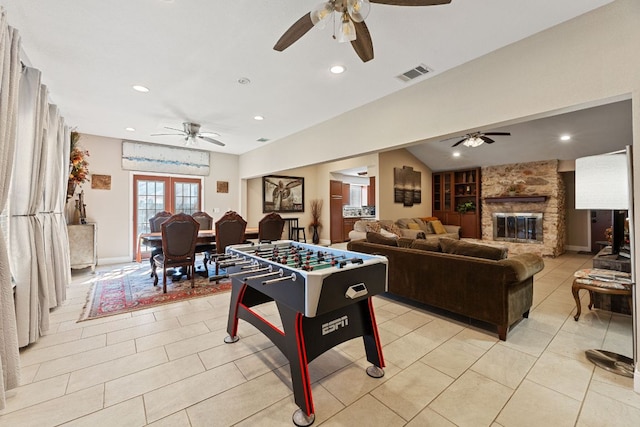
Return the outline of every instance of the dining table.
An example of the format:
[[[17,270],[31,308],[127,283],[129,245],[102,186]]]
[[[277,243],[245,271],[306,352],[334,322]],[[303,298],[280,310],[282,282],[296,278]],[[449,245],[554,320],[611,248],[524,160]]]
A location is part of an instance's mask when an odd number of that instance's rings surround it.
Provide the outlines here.
[[[136,259],[137,263],[142,261],[142,253],[141,251],[142,245],[153,247],[155,248],[162,247],[162,232],[148,232],[146,233],[140,233],[137,240]],[[199,230],[196,244],[196,248],[200,245],[210,245],[216,241],[215,230]],[[247,227],[245,231],[245,239],[258,239],[258,227]]]

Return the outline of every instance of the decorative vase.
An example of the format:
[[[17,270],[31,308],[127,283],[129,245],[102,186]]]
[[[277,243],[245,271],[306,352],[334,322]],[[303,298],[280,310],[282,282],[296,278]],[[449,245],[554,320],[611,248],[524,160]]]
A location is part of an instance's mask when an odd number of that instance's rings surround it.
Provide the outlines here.
[[[73,225],[77,225],[81,224],[81,213],[80,200],[77,199],[76,201],[72,222]]]
[[[311,226],[312,230],[312,240],[313,244],[318,244],[320,239],[319,238],[318,227],[317,225],[313,225]]]

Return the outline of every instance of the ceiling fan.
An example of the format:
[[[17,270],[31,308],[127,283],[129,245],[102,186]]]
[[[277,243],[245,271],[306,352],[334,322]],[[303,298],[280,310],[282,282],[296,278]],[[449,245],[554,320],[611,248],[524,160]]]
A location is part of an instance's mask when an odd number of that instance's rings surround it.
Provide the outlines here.
[[[335,12],[335,18],[338,22],[338,32],[332,36],[340,42],[351,42],[353,49],[364,63],[374,58],[371,36],[364,21],[369,12],[370,3],[375,3],[399,6],[426,6],[448,4],[452,0],[329,0],[317,6],[313,11],[304,15],[285,32],[274,46],[274,50],[283,51],[303,36],[315,25],[323,27],[329,19]]]
[[[451,147],[455,147],[462,144],[468,147],[476,147],[484,143],[491,144],[496,141],[488,137],[487,135],[494,136],[509,136],[512,134],[509,132],[475,132],[461,136],[445,139],[447,140],[457,138],[463,138],[457,142]]]
[[[186,142],[185,145],[188,146],[192,146],[197,144],[199,139],[221,146],[225,146],[226,145],[222,142],[207,136],[204,136],[204,134],[216,135],[217,137],[218,134],[211,132],[200,132],[201,125],[196,123],[184,122],[183,125],[183,129],[172,128],[170,127],[164,127],[167,129],[176,131],[181,133],[153,134],[150,136],[159,136],[176,135],[183,136]]]

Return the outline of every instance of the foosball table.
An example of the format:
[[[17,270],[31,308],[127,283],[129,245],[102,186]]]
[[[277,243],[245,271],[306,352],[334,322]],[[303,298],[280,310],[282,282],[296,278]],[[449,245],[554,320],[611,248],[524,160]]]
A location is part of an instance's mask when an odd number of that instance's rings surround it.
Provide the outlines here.
[[[238,320],[242,319],[253,325],[271,340],[289,360],[295,401],[299,409],[293,413],[293,423],[298,426],[307,426],[313,424],[315,418],[308,364],[317,357],[337,345],[357,337],[362,337],[367,359],[372,365],[365,370],[370,377],[379,378],[384,375],[384,362],[371,297],[387,290],[387,261],[385,257],[329,248],[290,241],[279,241],[274,243],[250,245],[236,245],[228,247],[226,251],[227,259],[221,262],[232,282],[232,290],[225,343],[238,342]],[[276,304],[282,324],[282,328],[270,323],[252,308],[271,301]]]

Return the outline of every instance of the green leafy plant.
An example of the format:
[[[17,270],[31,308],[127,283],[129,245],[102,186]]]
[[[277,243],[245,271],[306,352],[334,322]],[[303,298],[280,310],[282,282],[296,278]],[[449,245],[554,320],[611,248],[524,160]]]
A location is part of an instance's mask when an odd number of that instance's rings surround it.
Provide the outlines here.
[[[474,211],[476,210],[476,206],[474,202],[472,201],[468,201],[466,202],[460,203],[456,208],[456,210],[460,213],[464,213]]]

